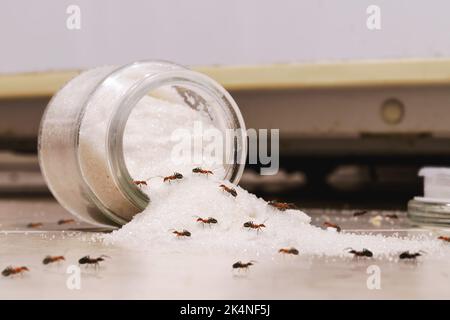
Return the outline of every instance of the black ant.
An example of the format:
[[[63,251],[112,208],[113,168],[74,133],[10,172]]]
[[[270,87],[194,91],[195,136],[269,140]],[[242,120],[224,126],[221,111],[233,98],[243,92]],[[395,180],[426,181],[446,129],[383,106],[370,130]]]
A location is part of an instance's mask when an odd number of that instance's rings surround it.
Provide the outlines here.
[[[399,259],[403,260],[406,259],[415,259],[420,256],[421,256],[423,252],[421,251],[413,253],[408,252],[410,251],[404,251],[406,252],[402,252],[399,256]]]
[[[42,263],[45,265],[56,262],[63,261],[65,260],[65,257],[63,256],[52,256],[48,255],[43,259]]]
[[[104,258],[110,258],[109,256],[103,255],[100,256],[96,258],[92,258],[88,255],[89,256],[85,256],[79,259],[78,263],[81,265],[85,265],[83,264],[89,265],[93,265],[97,267],[99,264],[99,262],[101,262],[105,260]]]
[[[394,214],[388,214],[384,216],[388,218],[391,219],[398,219],[398,215]]]
[[[292,247],[290,248],[283,248],[279,249],[279,251],[277,252],[285,254],[298,255],[299,253],[299,252],[296,248]]]
[[[441,240],[448,242],[450,242],[450,237],[448,236],[439,236],[438,239]]]
[[[144,180],[137,180],[133,181],[134,184],[139,187],[146,186],[147,186],[147,182]]]
[[[205,219],[206,218],[197,217],[196,221],[202,223],[203,225],[206,224],[210,225],[213,224],[217,224],[218,222],[215,218],[209,217]]]
[[[258,233],[261,229],[266,227],[264,223],[261,224],[257,224],[252,221],[248,221],[243,224],[243,227],[251,229],[256,229]]]
[[[357,211],[353,213],[353,216],[356,217],[364,215],[368,213],[368,212],[367,210],[363,210],[361,211]]]
[[[77,222],[73,219],[62,219],[57,222],[58,225],[61,225],[73,223]]]
[[[191,170],[193,171],[191,172],[195,173],[204,174],[208,176],[209,174],[213,175],[213,172],[210,170],[206,170],[199,167],[197,167]]]
[[[175,230],[171,232],[176,235],[177,238],[182,237],[190,237],[191,235],[191,233],[189,231],[185,230],[179,231]]]
[[[28,224],[27,227],[28,228],[39,228],[43,226],[43,223],[39,222],[32,222]]]
[[[244,270],[248,270],[249,267],[253,265],[257,261],[252,261],[245,263],[239,261],[235,263],[232,266],[233,269]]]
[[[336,229],[337,232],[341,232],[341,227],[339,225],[329,222],[324,222],[323,225],[328,228],[329,227]]]
[[[174,174],[169,176],[163,177],[163,182],[169,181],[169,182],[171,181],[183,179],[183,175],[181,173],[175,172]]]
[[[345,250],[349,250],[348,252],[352,254],[356,257],[373,257],[373,253],[369,250],[364,248],[362,251],[359,251],[349,248]]]
[[[221,184],[219,187],[223,189],[224,191],[229,193],[230,194],[234,197],[238,196],[237,195],[237,191],[233,188],[225,186],[227,185]]]
[[[273,200],[268,202],[269,205],[281,211],[285,211],[289,209],[298,209],[296,205],[291,203],[278,202],[278,201]]]
[[[13,275],[19,274],[23,274],[24,272],[28,272],[29,270],[26,266],[16,267],[9,266],[2,271],[2,275],[6,277]]]

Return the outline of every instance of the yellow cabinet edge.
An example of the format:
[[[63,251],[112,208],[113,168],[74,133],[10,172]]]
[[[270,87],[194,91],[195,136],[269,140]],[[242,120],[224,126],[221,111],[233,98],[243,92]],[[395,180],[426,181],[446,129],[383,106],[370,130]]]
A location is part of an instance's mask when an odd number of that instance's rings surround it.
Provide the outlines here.
[[[193,67],[193,69],[211,76],[229,90],[259,90],[309,88],[335,88],[356,87],[430,85],[443,85],[450,84],[450,59],[415,60],[411,59],[400,60],[357,61],[303,64],[287,64],[232,66],[207,66]],[[75,70],[57,71],[0,75],[0,98],[48,97],[52,95],[66,82],[80,72]]]

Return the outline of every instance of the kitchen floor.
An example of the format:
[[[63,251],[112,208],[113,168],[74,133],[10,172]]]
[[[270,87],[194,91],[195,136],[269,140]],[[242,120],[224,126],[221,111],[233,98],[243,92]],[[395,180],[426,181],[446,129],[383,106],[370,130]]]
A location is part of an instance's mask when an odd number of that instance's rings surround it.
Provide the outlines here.
[[[300,256],[288,257],[278,255],[257,258],[258,262],[247,272],[232,272],[231,265],[239,258],[224,254],[202,255],[170,254],[132,251],[92,241],[93,232],[98,231],[78,222],[58,226],[59,219],[73,218],[52,199],[39,197],[26,199],[0,199],[0,266],[2,270],[9,265],[29,267],[30,271],[23,275],[0,278],[0,299],[154,299],[387,299],[450,299],[450,244],[443,244],[443,254],[438,256],[426,256],[414,262],[383,260]],[[327,220],[338,223],[344,231],[367,232],[403,235],[425,233],[431,237],[446,234],[443,230],[420,229],[409,226],[404,212],[372,211],[359,217],[353,217],[353,211],[325,209],[306,209],[313,218],[313,224],[320,225]],[[98,267],[78,267],[78,259],[86,255],[94,256],[109,255]],[[47,255],[65,255],[66,261],[44,266],[41,261]],[[373,270],[380,270],[380,289],[369,289],[367,283],[371,278]],[[384,216],[389,213],[398,215],[398,219],[382,218],[380,226],[369,221],[377,215]],[[27,228],[30,222],[44,223],[41,228]],[[78,282],[77,269],[81,272]]]

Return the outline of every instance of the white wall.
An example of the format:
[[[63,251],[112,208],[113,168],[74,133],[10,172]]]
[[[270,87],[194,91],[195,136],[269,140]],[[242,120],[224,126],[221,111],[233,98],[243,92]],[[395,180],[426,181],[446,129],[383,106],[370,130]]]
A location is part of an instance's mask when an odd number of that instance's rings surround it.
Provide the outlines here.
[[[72,68],[83,68],[96,65],[124,63],[139,59],[160,58],[190,65],[207,64],[249,64],[346,59],[396,58],[401,57],[433,57],[450,56],[450,1],[446,0],[281,0],[274,1],[250,0],[150,0],[113,1],[109,0],[42,0],[36,1],[14,0],[0,0],[0,72],[14,72]],[[366,27],[366,9],[369,4],[380,5],[382,12],[382,31],[369,31]],[[78,4],[81,8],[81,30],[71,31],[66,28],[66,9],[69,4]]]

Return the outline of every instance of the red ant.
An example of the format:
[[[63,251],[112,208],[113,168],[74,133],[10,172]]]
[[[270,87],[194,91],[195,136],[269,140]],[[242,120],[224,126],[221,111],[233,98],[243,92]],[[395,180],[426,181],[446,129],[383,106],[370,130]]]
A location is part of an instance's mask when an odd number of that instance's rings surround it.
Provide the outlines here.
[[[88,255],[79,259],[78,263],[81,265],[85,265],[83,264],[90,265],[95,265],[96,267],[100,264],[98,263],[101,262],[105,260],[104,258],[110,258],[109,256],[103,255],[100,256],[96,258],[92,258]]]
[[[252,261],[245,263],[239,261],[235,263],[232,266],[233,269],[239,269],[248,270],[249,267],[253,265],[257,261]]]
[[[299,252],[296,248],[290,247],[292,248],[283,248],[279,249],[279,253],[287,254],[298,255],[299,253]]]
[[[38,222],[34,223],[32,222],[28,224],[27,227],[28,228],[38,228],[43,226],[43,223]]]
[[[62,219],[57,222],[58,225],[62,225],[71,223],[75,223],[75,220],[73,219]]]
[[[7,277],[11,275],[22,274],[25,272],[28,272],[29,270],[26,266],[16,267],[9,266],[3,270],[2,273],[3,276]]]
[[[199,167],[197,167],[191,170],[193,171],[191,172],[195,173],[204,174],[208,176],[209,174],[213,175],[213,172],[210,170],[205,170]]]
[[[237,195],[237,191],[233,188],[225,186],[227,185],[221,184],[219,187],[223,189],[224,191],[229,193],[230,194],[234,197],[238,196]]]
[[[450,237],[448,236],[439,236],[438,239],[441,240],[448,242],[450,242]]]
[[[48,255],[43,259],[42,263],[45,265],[56,262],[63,261],[65,260],[65,257],[63,256],[52,256]]]
[[[328,227],[335,228],[337,232],[341,232],[341,227],[339,225],[329,222],[324,222],[323,225],[328,228]]]
[[[423,251],[415,252],[416,253],[411,253],[408,251],[404,251],[406,252],[402,252],[399,256],[399,259],[403,260],[406,259],[415,259],[420,256],[422,255]]]
[[[175,172],[174,174],[169,176],[163,177],[163,182],[169,181],[170,183],[170,181],[179,180],[183,178],[183,175],[181,173]]]
[[[177,238],[182,237],[190,237],[191,235],[192,234],[188,231],[184,229],[185,230],[179,231],[175,230],[171,232],[176,235]]]
[[[133,181],[134,184],[139,187],[146,186],[147,186],[147,182],[144,180],[137,180]]]
[[[257,224],[252,221],[248,221],[243,224],[243,227],[251,229],[256,229],[258,233],[261,229],[261,228],[265,228],[266,227],[264,223],[260,224]]]
[[[202,223],[204,226],[204,224],[208,224],[209,225],[218,223],[218,222],[215,218],[209,217],[205,219],[206,218],[197,217],[197,220],[195,221]]]
[[[357,257],[373,257],[373,253],[367,249],[364,248],[362,251],[359,251],[349,248],[345,250],[349,250],[351,251],[347,251]]]
[[[278,202],[278,201],[273,200],[268,203],[268,204],[273,207],[281,211],[284,211],[290,209],[297,209],[296,205],[291,203]]]
[[[368,211],[364,210],[360,211],[357,211],[353,213],[353,216],[356,217],[364,215],[368,213]]]

